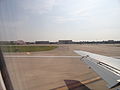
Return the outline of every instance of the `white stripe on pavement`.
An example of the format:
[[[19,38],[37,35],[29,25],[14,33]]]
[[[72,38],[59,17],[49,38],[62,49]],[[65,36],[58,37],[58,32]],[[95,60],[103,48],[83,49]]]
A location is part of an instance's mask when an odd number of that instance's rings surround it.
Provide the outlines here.
[[[4,57],[15,58],[81,58],[81,56],[33,56],[21,55],[12,55],[8,56],[4,56]]]
[[[21,55],[6,55],[3,57],[14,58],[81,58],[83,56],[33,56]],[[120,56],[112,56],[113,58],[120,59]]]

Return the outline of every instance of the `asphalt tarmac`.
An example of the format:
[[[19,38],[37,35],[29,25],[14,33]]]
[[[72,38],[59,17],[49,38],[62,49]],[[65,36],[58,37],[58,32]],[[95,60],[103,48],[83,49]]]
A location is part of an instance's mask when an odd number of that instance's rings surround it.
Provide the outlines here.
[[[91,69],[82,61],[81,62],[77,54],[72,51],[75,50],[82,50],[86,51],[103,55],[115,57],[119,57],[120,55],[120,47],[118,47],[114,45],[56,45],[59,46],[57,49],[49,51],[34,52],[27,54],[29,53],[5,53],[4,56],[15,56],[13,57],[5,57],[5,59],[12,82],[15,90],[69,90],[67,89],[74,90],[109,90],[106,85],[108,84],[103,80]],[[40,57],[42,56],[62,56],[60,57]],[[30,56],[28,57],[14,57],[16,56]],[[68,56],[68,57],[62,57],[63,56]],[[72,56],[74,57],[69,57],[70,56]]]

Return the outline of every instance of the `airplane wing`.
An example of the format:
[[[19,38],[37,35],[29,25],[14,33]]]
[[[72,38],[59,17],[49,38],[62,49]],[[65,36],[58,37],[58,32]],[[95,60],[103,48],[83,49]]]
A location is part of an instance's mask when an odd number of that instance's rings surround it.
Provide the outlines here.
[[[84,51],[76,50],[74,52],[82,56],[81,60],[82,60],[92,68],[96,73],[108,83],[108,88],[112,88],[117,86],[120,85],[120,59],[116,59],[114,58],[101,55],[88,52]]]

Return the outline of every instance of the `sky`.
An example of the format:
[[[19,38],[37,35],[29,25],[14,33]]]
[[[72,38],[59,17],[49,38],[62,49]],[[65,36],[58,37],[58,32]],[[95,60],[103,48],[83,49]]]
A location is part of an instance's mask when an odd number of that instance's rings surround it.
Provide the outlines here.
[[[120,1],[118,0],[0,0],[0,40],[19,40],[30,41],[43,40],[56,41],[65,39],[66,40],[72,40],[76,41],[89,40],[89,41],[93,40],[97,41],[98,40],[120,40]]]

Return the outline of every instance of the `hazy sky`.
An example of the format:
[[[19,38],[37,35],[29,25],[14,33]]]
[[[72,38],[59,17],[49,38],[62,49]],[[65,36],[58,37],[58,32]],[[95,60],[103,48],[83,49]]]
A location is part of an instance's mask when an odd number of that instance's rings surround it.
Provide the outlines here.
[[[26,41],[45,40],[55,41],[61,39],[71,39],[76,41],[83,40],[108,40],[112,39],[116,40],[120,40],[120,0],[0,0],[0,36],[1,40],[21,40],[21,39]]]

